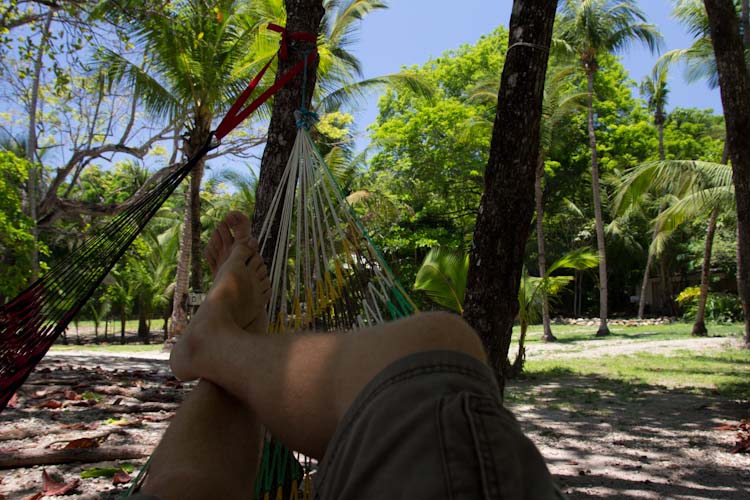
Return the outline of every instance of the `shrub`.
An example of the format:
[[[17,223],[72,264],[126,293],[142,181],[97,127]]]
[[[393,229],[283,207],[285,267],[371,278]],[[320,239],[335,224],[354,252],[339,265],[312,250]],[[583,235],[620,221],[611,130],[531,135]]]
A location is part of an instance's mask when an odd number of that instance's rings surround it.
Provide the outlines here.
[[[728,323],[731,322],[741,321],[743,313],[741,303],[737,295],[727,293],[709,292],[706,303],[705,314],[705,320]],[[695,319],[697,312],[698,303],[700,294],[700,287],[694,286],[685,288],[678,296],[676,300],[682,309],[684,318],[691,321]]]

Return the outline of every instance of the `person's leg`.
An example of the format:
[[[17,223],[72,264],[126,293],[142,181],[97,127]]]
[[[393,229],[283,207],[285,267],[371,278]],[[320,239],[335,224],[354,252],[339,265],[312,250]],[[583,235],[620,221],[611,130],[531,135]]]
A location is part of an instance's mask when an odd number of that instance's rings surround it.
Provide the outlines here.
[[[176,377],[186,380],[200,377],[212,381],[237,397],[256,412],[261,422],[287,446],[316,458],[321,458],[338,423],[364,385],[391,363],[413,353],[434,350],[460,351],[484,361],[484,352],[480,341],[472,329],[458,316],[445,313],[423,314],[350,333],[328,334],[246,335],[238,325],[253,319],[247,316],[248,302],[257,301],[261,287],[255,275],[263,260],[245,247],[235,245],[230,256],[220,271],[214,286],[184,335],[172,352],[171,365]]]
[[[261,428],[253,411],[239,400],[208,380],[201,380],[178,411],[152,457],[148,478],[141,493],[154,495],[163,500],[177,499],[248,498],[252,495],[262,444]],[[213,275],[227,259],[234,243],[247,246],[249,253],[258,250],[249,243],[249,222],[242,214],[231,213],[218,226],[207,247],[206,256]],[[247,304],[247,309],[255,308],[251,315],[254,320],[245,323],[247,332],[265,333],[266,325],[263,297],[254,304]],[[263,268],[256,278],[264,290],[269,287]]]

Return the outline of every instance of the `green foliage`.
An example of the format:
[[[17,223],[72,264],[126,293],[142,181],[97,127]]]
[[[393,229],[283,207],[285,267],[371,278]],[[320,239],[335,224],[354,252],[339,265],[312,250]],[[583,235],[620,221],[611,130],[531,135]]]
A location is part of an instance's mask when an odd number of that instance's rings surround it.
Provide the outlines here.
[[[426,256],[418,272],[413,289],[419,291],[424,291],[432,301],[446,308],[459,314],[463,314],[463,306],[469,262],[469,255],[439,247],[435,247]]]
[[[372,144],[376,151],[370,162],[370,168],[362,187],[369,192],[390,200],[398,207],[396,220],[369,213],[368,227],[378,244],[400,270],[406,281],[411,281],[414,275],[403,270],[415,269],[427,249],[439,244],[452,248],[465,249],[471,234],[483,184],[483,174],[489,148],[489,130],[466,134],[462,125],[473,120],[487,120],[495,114],[492,105],[467,99],[478,82],[494,79],[498,81],[507,42],[507,31],[500,28],[482,38],[473,46],[465,45],[410,71],[428,83],[435,91],[428,97],[404,85],[397,85],[382,96],[379,102],[379,116],[371,128]]]
[[[79,476],[84,479],[101,478],[112,478],[117,473],[121,471],[128,473],[133,473],[134,467],[132,464],[124,464],[116,467],[96,467],[82,471]]]
[[[725,293],[709,292],[706,303],[705,318],[708,320],[723,323],[729,323],[741,321],[743,316],[742,304],[736,295]],[[682,309],[686,320],[692,321],[696,318],[698,304],[700,293],[700,286],[686,287],[678,296],[676,300]]]
[[[0,151],[0,266],[3,270],[0,282],[0,305],[4,302],[4,297],[13,297],[26,286],[31,275],[31,264],[30,257],[34,242],[31,232],[32,222],[23,212],[22,208],[21,193],[28,176],[28,162],[15,156],[13,153]]]

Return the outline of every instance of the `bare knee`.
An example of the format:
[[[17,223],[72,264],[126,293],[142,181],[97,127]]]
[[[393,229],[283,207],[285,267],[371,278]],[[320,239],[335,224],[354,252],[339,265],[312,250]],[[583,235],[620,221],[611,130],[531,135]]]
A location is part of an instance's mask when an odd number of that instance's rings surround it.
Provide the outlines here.
[[[417,315],[414,319],[421,322],[420,335],[425,344],[423,348],[441,350],[451,350],[465,353],[486,363],[486,355],[481,341],[475,330],[461,317],[455,314],[447,312],[430,312]]]

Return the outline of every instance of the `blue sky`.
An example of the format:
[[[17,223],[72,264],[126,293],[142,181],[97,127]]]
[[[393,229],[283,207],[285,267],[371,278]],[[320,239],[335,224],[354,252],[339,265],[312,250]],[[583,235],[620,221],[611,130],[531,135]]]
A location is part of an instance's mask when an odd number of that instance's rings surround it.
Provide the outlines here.
[[[369,14],[362,23],[359,42],[353,51],[362,61],[366,78],[396,72],[403,66],[420,65],[448,50],[466,43],[474,43],[482,35],[488,33],[499,25],[508,26],[513,0],[391,0],[389,9]],[[670,73],[670,96],[669,109],[676,107],[693,107],[713,109],[715,113],[721,113],[721,104],[718,90],[712,90],[703,82],[688,84],[680,67]],[[671,0],[639,0],[639,5],[646,15],[650,23],[657,25],[664,38],[664,51],[687,47],[692,43],[692,39],[681,25],[671,18],[672,4]],[[639,45],[634,45],[622,58],[622,62],[634,80],[638,82],[649,73],[658,57]],[[363,131],[377,116],[377,95],[371,97],[361,111],[356,114],[358,127]]]

